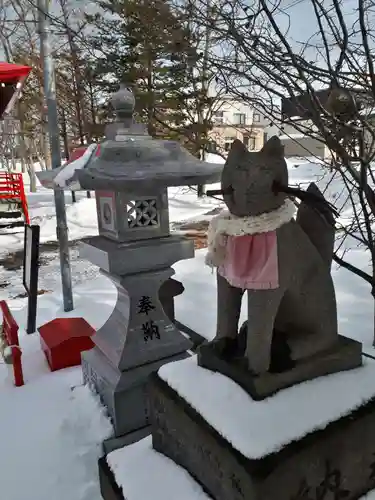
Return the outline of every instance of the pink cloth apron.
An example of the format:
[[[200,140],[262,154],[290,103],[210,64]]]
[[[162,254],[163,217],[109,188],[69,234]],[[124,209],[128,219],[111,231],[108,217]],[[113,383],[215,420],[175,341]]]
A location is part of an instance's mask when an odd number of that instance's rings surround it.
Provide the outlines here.
[[[251,235],[235,236],[227,236],[225,259],[218,271],[232,286],[244,289],[273,289],[278,288],[279,284],[277,245],[277,238],[276,231]]]

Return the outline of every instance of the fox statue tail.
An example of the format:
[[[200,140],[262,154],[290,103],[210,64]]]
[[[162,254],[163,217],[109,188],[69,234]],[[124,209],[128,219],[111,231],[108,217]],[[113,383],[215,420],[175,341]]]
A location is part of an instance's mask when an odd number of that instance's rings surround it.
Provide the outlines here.
[[[324,202],[317,205],[302,201],[297,212],[296,220],[318,251],[322,258],[330,269],[333,256],[335,237],[335,220],[331,210],[325,204],[325,198],[315,183],[311,183],[306,191],[312,194],[316,197],[319,197]]]

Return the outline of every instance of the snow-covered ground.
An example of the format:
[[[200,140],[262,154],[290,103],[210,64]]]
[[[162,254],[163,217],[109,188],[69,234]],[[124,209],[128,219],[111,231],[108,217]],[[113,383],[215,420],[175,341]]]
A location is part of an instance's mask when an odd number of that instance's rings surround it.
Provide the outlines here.
[[[21,271],[7,271],[0,269],[0,298],[10,299],[9,304],[21,328],[20,338],[22,347],[26,386],[15,389],[7,366],[0,362],[0,427],[4,429],[0,449],[0,497],[6,500],[67,500],[100,500],[96,460],[100,453],[100,444],[111,432],[110,424],[99,408],[97,401],[82,384],[81,368],[73,368],[51,374],[41,352],[37,335],[27,336],[23,331],[26,321],[26,300],[14,297],[23,292]],[[133,490],[128,492],[130,500],[142,500],[151,490],[156,500],[171,500],[175,498],[190,500],[205,500],[206,496],[187,474],[163,457],[151,451],[149,440],[130,448],[129,454],[121,462],[122,470],[128,470],[134,486]],[[175,264],[176,276],[185,285],[185,292],[177,298],[176,311],[177,319],[209,338],[213,336],[215,328],[216,302],[215,277],[204,264],[204,250],[197,252],[195,259]],[[367,350],[371,349],[373,334],[373,304],[368,286],[362,280],[343,269],[333,268],[338,301],[340,333],[363,341]],[[71,249],[75,310],[69,316],[83,316],[95,329],[102,325],[111,313],[116,297],[115,289],[109,280],[99,274],[97,268],[79,258],[77,250]],[[43,254],[43,264],[40,270],[40,288],[48,292],[38,298],[38,325],[63,315],[60,291],[59,264],[56,251]],[[205,198],[198,201],[195,192],[186,188],[169,189],[171,221],[178,222],[199,218],[219,205],[218,201]],[[71,240],[97,233],[95,199],[86,199],[84,193],[77,194],[78,203],[73,204],[67,192],[67,214]],[[38,193],[28,195],[32,222],[40,224],[42,241],[55,241],[55,220],[52,192],[40,188]],[[319,175],[319,165],[302,164],[290,168],[291,182],[307,182]],[[0,255],[4,256],[8,253],[22,248],[23,232],[0,234]],[[361,249],[350,250],[350,260],[366,270],[368,265],[367,258]],[[143,464],[143,457],[149,461],[148,470],[153,469],[152,476],[136,476],[139,467],[123,464]],[[156,479],[168,476],[170,470],[174,479],[156,492]],[[330,184],[330,196],[340,191],[340,186]],[[139,483],[150,486],[148,490],[133,491]],[[176,488],[179,493],[176,497],[170,495]],[[366,498],[375,500],[375,495]]]
[[[68,369],[61,372],[50,372],[41,349],[38,335],[26,335],[23,329],[26,323],[27,313],[25,300],[10,301],[13,315],[20,326],[20,342],[23,352],[24,387],[14,388],[11,369],[0,360],[0,425],[3,430],[0,451],[0,470],[1,498],[8,500],[52,500],[100,500],[97,472],[97,460],[101,453],[101,442],[112,434],[112,427],[103,410],[87,388],[83,386],[81,370],[77,368]],[[75,288],[76,309],[68,314],[62,312],[60,293],[41,296],[38,307],[38,325],[58,317],[65,316],[85,316],[94,328],[99,328],[111,313],[117,298],[117,291],[108,279],[101,276]]]

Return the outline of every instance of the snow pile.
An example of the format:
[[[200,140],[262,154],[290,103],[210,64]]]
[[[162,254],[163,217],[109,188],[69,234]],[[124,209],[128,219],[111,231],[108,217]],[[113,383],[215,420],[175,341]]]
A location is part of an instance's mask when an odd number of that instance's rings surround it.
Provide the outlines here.
[[[152,449],[152,437],[148,437],[125,448],[114,451],[107,456],[107,461],[116,479],[117,484],[122,487],[124,498],[128,500],[144,500],[148,499],[159,500],[210,500],[202,489],[185,470],[163,455]]]

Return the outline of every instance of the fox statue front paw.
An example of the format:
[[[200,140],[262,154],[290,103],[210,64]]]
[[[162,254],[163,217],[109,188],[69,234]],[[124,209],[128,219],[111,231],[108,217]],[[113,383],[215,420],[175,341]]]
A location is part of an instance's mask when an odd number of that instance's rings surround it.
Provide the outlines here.
[[[228,360],[236,355],[237,347],[237,339],[226,337],[222,337],[220,338],[215,338],[211,341],[204,344],[204,346],[210,347],[218,356],[226,360]]]

